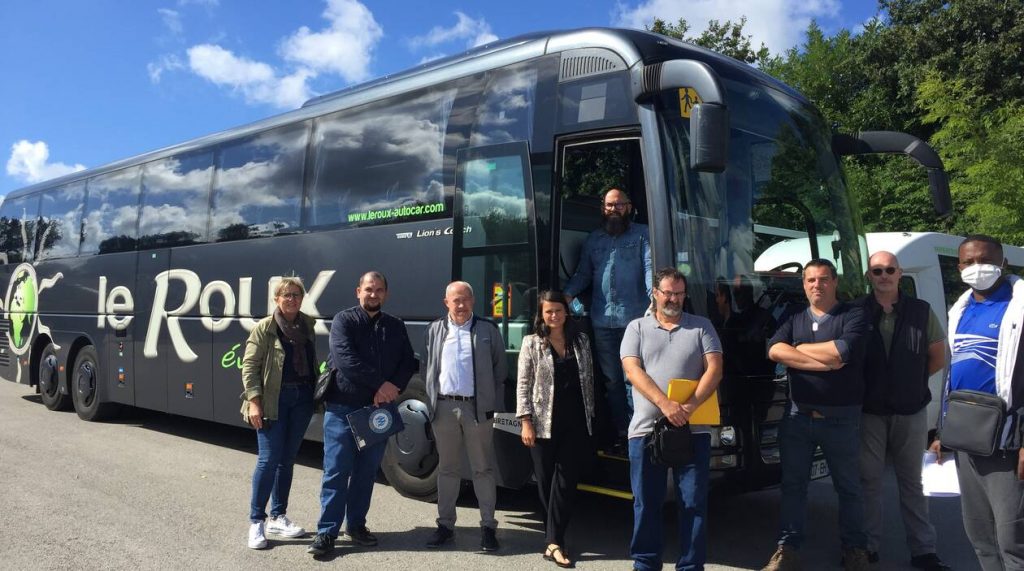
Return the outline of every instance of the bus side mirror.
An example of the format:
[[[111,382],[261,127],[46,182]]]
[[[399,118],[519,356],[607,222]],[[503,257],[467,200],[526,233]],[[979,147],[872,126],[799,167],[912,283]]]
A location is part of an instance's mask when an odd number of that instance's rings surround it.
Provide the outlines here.
[[[723,105],[711,103],[698,103],[692,107],[690,114],[690,167],[696,171],[718,173],[723,172],[727,165],[728,156],[729,124],[728,109]]]
[[[903,154],[913,159],[928,171],[929,187],[935,212],[940,216],[948,216],[952,211],[952,201],[947,177],[942,160],[932,147],[918,138],[906,133],[890,131],[863,131],[854,136],[836,133],[832,137],[832,151],[839,156],[846,156],[870,154]]]

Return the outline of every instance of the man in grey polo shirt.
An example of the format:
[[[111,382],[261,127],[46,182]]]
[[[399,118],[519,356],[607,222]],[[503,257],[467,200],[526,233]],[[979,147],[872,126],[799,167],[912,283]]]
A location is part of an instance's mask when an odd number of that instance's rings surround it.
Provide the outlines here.
[[[720,341],[709,319],[682,312],[687,286],[685,275],[673,268],[664,268],[656,274],[653,295],[656,305],[656,313],[632,321],[627,327],[620,350],[624,371],[632,385],[634,412],[628,433],[631,485],[634,498],[634,527],[630,551],[636,571],[661,570],[663,549],[662,510],[667,487],[668,467],[653,463],[646,444],[657,420],[663,416],[676,426],[684,426],[696,409],[715,392],[722,377],[722,351]],[[692,462],[672,472],[679,514],[679,557],[676,570],[702,570],[706,559],[706,538],[705,529],[710,459],[710,430],[706,427],[694,426]],[[700,380],[695,393],[687,402],[677,403],[666,398],[670,379]]]

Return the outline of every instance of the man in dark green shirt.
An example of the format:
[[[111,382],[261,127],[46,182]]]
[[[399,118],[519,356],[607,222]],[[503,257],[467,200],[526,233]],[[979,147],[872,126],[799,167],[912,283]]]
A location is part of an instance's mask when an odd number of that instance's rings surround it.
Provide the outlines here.
[[[860,468],[865,510],[865,529],[868,540],[869,562],[877,561],[880,538],[883,526],[882,481],[887,457],[891,459],[897,478],[901,510],[912,567],[933,571],[949,570],[936,555],[936,533],[929,519],[927,501],[923,494],[921,479],[921,457],[927,445],[927,405],[931,398],[928,385],[928,377],[945,366],[945,336],[934,312],[927,302],[906,296],[898,290],[902,271],[895,255],[881,250],[870,257],[868,275],[873,291],[861,300],[866,318],[871,325],[867,338],[868,354],[864,369],[865,396],[861,424]]]

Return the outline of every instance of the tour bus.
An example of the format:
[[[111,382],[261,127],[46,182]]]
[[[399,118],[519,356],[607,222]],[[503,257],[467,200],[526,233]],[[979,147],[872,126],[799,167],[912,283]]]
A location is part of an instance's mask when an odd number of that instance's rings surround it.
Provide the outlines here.
[[[943,331],[947,331],[947,312],[968,287],[961,281],[958,265],[958,248],[965,237],[931,232],[885,232],[865,234],[866,243],[869,254],[879,251],[888,251],[896,255],[904,272],[899,285],[903,293],[927,301],[934,310]],[[794,237],[776,244],[764,251],[755,263],[755,270],[781,266],[789,262],[806,262],[810,256],[806,237]],[[939,371],[928,380],[933,398],[928,407],[928,426],[935,427],[939,409],[938,395],[942,393],[945,371]],[[1008,273],[1024,277],[1024,248],[1006,244],[1002,244]],[[832,248],[831,238],[819,236],[819,249]]]
[[[367,270],[383,271],[390,284],[385,310],[405,319],[423,371],[425,327],[443,313],[443,288],[452,279],[466,279],[476,290],[474,312],[498,322],[513,372],[504,384],[505,410],[495,421],[494,444],[499,483],[514,488],[529,482],[532,470],[514,418],[517,352],[530,329],[538,291],[562,286],[575,269],[583,239],[600,224],[600,193],[612,185],[630,192],[638,222],[649,226],[654,267],[677,266],[689,276],[688,311],[716,319],[725,347],[725,377],[720,390],[722,425],[714,428],[712,465],[715,481],[756,487],[779,481],[777,426],[785,399],[785,380],[764,357],[764,340],[784,306],[803,297],[799,279],[774,267],[761,272],[753,263],[766,248],[791,234],[833,236],[833,247],[814,254],[840,261],[842,291],[863,292],[866,248],[838,160],[842,155],[905,151],[926,168],[937,210],[949,210],[949,198],[941,163],[930,147],[898,132],[834,133],[805,97],[751,66],[689,44],[637,30],[585,29],[519,36],[310,100],[292,112],[12,192],[0,207],[0,280],[8,281],[1,326],[8,340],[0,350],[0,376],[36,387],[46,408],[72,408],[84,420],[98,420],[125,405],[240,426],[241,359],[249,330],[273,309],[273,286],[284,276],[300,276],[309,288],[301,310],[317,318],[318,354],[324,360],[332,314],[355,303],[356,280]],[[382,471],[397,491],[412,497],[434,497],[437,461],[420,375],[399,398],[406,430],[390,441]],[[586,469],[586,488],[628,497],[628,459],[602,451]],[[600,448],[609,450],[607,412],[599,409]],[[725,284],[733,300],[721,305],[715,290]],[[318,418],[308,436],[321,438]],[[749,291],[764,293],[753,305]]]

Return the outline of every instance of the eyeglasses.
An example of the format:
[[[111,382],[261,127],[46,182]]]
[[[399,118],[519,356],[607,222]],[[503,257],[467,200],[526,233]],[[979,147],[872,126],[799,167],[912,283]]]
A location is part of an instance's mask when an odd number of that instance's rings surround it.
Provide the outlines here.
[[[894,267],[887,267],[885,268],[873,268],[869,271],[875,276],[882,276],[883,272],[889,275],[893,275],[898,269]]]
[[[659,288],[655,288],[663,295],[669,299],[678,297],[679,298],[683,298],[686,294],[686,290],[678,291],[673,291],[663,290]]]
[[[284,293],[279,296],[279,297],[290,300],[293,300],[301,298],[303,294],[299,293]]]
[[[615,210],[624,209],[632,203],[629,202],[616,202],[612,203],[604,203],[603,207],[607,210]]]

